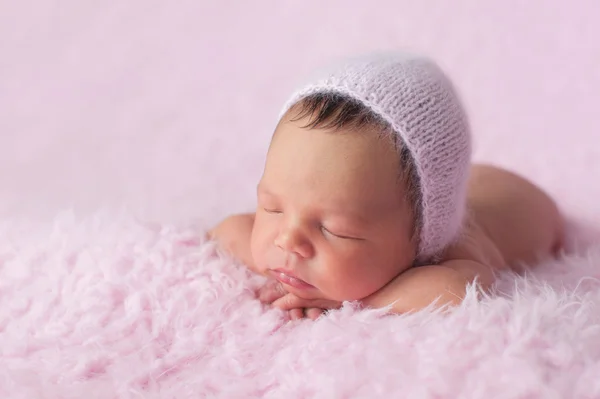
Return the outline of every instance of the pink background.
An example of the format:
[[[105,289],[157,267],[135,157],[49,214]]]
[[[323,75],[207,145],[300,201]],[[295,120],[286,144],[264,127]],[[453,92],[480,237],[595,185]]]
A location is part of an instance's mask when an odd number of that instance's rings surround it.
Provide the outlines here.
[[[0,217],[25,216],[43,220],[71,206],[83,215],[99,208],[125,205],[143,217],[162,222],[198,221],[207,226],[230,212],[250,209],[268,140],[279,108],[297,81],[314,67],[339,56],[377,50],[404,48],[434,56],[455,81],[471,116],[475,140],[475,158],[496,163],[529,176],[555,196],[567,213],[599,226],[600,117],[596,115],[600,101],[600,3],[596,1],[397,1],[252,1],[58,1],[0,1]]]

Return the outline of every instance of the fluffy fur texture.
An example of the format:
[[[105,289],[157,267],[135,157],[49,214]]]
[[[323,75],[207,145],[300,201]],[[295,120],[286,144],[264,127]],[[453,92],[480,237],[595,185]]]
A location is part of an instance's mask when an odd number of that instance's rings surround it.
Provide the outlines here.
[[[0,397],[14,399],[243,397],[304,397],[495,398],[599,398],[598,293],[599,249],[547,265],[525,281],[508,277],[502,282],[506,296],[469,305],[448,317],[425,314],[388,319],[346,308],[318,322],[287,325],[279,312],[264,310],[253,298],[249,276],[225,259],[216,258],[212,247],[194,242],[196,233],[102,216],[92,219],[60,218],[49,231],[5,221],[7,217],[55,218],[57,210],[72,207],[85,214],[103,206],[126,204],[146,219],[175,222],[197,219],[207,228],[232,212],[252,209],[275,114],[293,87],[291,80],[336,57],[373,50],[407,47],[426,52],[440,62],[460,88],[473,122],[475,160],[496,163],[531,178],[557,199],[563,210],[591,227],[600,227],[600,186],[594,178],[600,175],[598,96],[600,89],[597,54],[600,49],[597,1],[514,2],[467,0],[437,3],[395,0],[311,2],[187,2],[84,2],[74,0],[63,2],[4,1],[0,10]]]
[[[66,213],[57,218],[50,231],[5,222],[0,231],[0,398],[255,398],[388,398],[392,397],[421,398],[591,398],[600,397],[600,281],[600,248],[591,249],[584,255],[549,261],[526,278],[505,275],[498,285],[499,295],[476,302],[473,291],[463,306],[446,315],[427,312],[401,317],[384,316],[381,311],[360,311],[352,303],[316,321],[288,322],[281,312],[264,307],[255,299],[254,290],[262,280],[217,252],[213,243],[203,241],[197,229],[144,224],[131,218],[100,214],[85,220]]]
[[[342,61],[335,65],[315,73],[316,76],[294,93],[283,109],[283,113],[303,98],[318,93],[328,93],[341,94],[358,101],[387,123],[398,136],[402,146],[406,146],[414,163],[420,192],[419,202],[421,221],[417,259],[420,263],[429,262],[458,237],[466,208],[466,189],[471,158],[471,139],[468,121],[462,105],[446,75],[432,60],[401,53],[390,53],[365,56]]]

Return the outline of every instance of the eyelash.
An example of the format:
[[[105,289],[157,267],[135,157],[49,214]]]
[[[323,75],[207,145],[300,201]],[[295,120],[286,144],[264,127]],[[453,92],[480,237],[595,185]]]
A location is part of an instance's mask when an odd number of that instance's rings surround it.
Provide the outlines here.
[[[325,226],[321,225],[320,230],[325,233],[341,239],[350,240],[355,240],[359,241],[363,240],[362,238],[346,236],[336,234],[327,229]],[[283,212],[278,210],[274,209],[263,208],[265,212],[269,213],[270,214],[280,214]]]
[[[265,212],[272,214],[281,214],[282,212],[278,210],[274,209],[271,209],[263,208]]]
[[[330,231],[326,228],[323,226],[319,227],[322,231],[341,239],[352,240],[362,240],[362,239],[355,237],[345,236],[336,234]]]

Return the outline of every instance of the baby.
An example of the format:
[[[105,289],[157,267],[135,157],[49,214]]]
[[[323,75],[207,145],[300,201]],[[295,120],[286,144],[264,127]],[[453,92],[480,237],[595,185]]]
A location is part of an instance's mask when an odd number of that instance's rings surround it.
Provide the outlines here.
[[[447,77],[431,60],[405,55],[383,55],[352,60],[323,72],[294,94],[284,109],[271,141],[263,174],[257,187],[258,205],[255,213],[229,216],[208,234],[253,271],[271,278],[259,294],[261,300],[288,311],[293,319],[304,317],[315,319],[325,310],[338,307],[344,301],[360,301],[363,305],[376,308],[389,306],[393,313],[411,312],[429,306],[456,305],[464,298],[467,286],[475,282],[485,291],[493,284],[495,271],[534,263],[539,257],[553,254],[561,247],[562,221],[554,202],[536,186],[515,174],[492,166],[471,165],[470,131],[464,110]]]

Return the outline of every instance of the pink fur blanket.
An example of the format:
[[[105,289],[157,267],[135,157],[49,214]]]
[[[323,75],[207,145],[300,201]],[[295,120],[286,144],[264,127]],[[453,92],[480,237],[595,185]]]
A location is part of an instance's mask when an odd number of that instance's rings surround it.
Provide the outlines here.
[[[473,292],[463,306],[447,314],[427,311],[405,316],[387,316],[381,311],[360,311],[351,302],[316,321],[288,322],[281,312],[259,304],[253,291],[262,281],[228,258],[218,254],[213,243],[203,241],[198,229],[145,224],[130,217],[101,214],[82,220],[67,212],[56,218],[50,229],[24,227],[12,222],[3,224],[0,234],[0,398],[183,398],[188,397],[255,398],[384,398],[395,397],[418,398],[594,398],[600,396],[600,248],[591,248],[583,255],[570,255],[558,261],[549,261],[524,278],[506,274],[497,285],[497,295],[477,301]]]
[[[316,322],[288,323],[281,313],[258,304],[253,289],[261,282],[230,259],[217,256],[213,244],[200,241],[201,231],[229,213],[251,209],[277,112],[300,78],[335,58],[373,51],[406,48],[432,56],[448,71],[465,100],[474,132],[474,160],[494,163],[526,176],[546,190],[566,213],[592,226],[600,227],[600,163],[598,97],[600,91],[598,2],[593,0],[540,2],[460,0],[441,2],[382,0],[376,2],[335,0],[325,2],[113,1],[0,1],[0,398],[287,398],[600,398],[600,243],[543,265],[525,277],[505,275],[498,284],[498,295],[477,301],[472,298],[448,315],[429,312],[390,318],[377,311],[357,311],[350,303]],[[128,206],[143,220],[161,221],[159,226],[95,209]],[[193,227],[171,227],[161,224],[193,221]],[[79,217],[66,213],[56,216],[61,209],[74,209]],[[18,221],[21,216],[37,221],[28,225]]]

